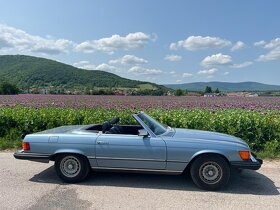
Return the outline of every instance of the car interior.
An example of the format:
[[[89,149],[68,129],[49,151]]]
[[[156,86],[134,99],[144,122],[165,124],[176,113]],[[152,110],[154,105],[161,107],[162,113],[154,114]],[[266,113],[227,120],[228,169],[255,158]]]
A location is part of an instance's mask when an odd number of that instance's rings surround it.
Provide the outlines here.
[[[138,135],[138,130],[143,129],[141,125],[116,125],[120,120],[120,118],[118,117],[114,117],[110,122],[108,121],[101,124],[98,124],[88,127],[86,130],[96,133],[102,131],[102,133],[109,134],[121,134],[134,135]]]

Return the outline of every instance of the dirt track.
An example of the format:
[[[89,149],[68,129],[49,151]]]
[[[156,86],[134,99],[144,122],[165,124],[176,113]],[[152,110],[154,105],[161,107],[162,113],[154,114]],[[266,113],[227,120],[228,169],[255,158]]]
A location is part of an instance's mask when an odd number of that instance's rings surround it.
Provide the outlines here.
[[[265,161],[263,166],[258,172],[245,170],[240,174],[234,174],[231,178],[229,185],[225,190],[218,192],[208,192],[200,190],[194,185],[189,177],[181,176],[150,175],[138,174],[108,173],[92,173],[84,183],[70,185],[62,183],[55,173],[52,162],[48,164],[16,160],[13,157],[11,152],[0,152],[0,209],[106,209],[247,209],[280,209],[280,161]]]

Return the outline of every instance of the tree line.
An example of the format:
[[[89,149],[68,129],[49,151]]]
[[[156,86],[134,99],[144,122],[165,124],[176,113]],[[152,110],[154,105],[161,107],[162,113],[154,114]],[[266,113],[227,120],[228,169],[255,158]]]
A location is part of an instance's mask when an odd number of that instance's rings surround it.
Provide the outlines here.
[[[220,91],[217,87],[215,91],[214,92],[210,86],[206,86],[205,90],[203,91],[205,92],[200,91],[202,92],[199,91],[198,93],[203,94],[210,93],[214,93],[219,94],[220,92]],[[177,96],[183,96],[188,94],[188,90],[184,90],[179,88],[180,89],[176,89],[174,92],[174,95]]]
[[[3,95],[13,95],[18,94],[20,93],[20,89],[15,85],[7,82],[2,82],[4,83],[0,83],[0,94]],[[128,94],[131,95],[165,95],[165,91],[162,89],[159,89],[155,90],[132,90],[128,91]],[[83,93],[85,94],[90,95],[115,95],[115,92],[110,89],[100,89],[96,90],[92,90],[92,91],[87,90]],[[188,94],[188,90],[176,89],[173,94],[176,96],[183,96]],[[212,91],[212,88],[208,86],[206,86],[204,93],[220,93],[219,89],[218,88],[214,91]],[[50,91],[49,93],[52,94],[64,94],[64,92],[58,92],[60,93]]]
[[[0,94],[3,95],[13,95],[18,94],[20,93],[20,89],[15,85],[7,82],[4,82],[0,84]]]

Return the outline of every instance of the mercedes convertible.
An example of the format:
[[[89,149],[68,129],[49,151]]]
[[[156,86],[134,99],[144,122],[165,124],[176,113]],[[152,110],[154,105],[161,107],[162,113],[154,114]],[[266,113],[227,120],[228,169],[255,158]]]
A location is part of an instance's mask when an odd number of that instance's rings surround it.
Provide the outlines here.
[[[227,185],[232,169],[249,169],[256,170],[261,167],[262,160],[257,158],[250,150],[249,146],[242,139],[222,133],[169,127],[160,123],[144,112],[140,112],[132,115],[139,125],[117,125],[120,119],[116,117],[109,122],[105,122],[101,124],[85,125],[65,126],[55,128],[32,134],[26,135],[22,143],[22,150],[18,150],[13,156],[18,159],[45,162],[54,161],[56,173],[64,181],[70,183],[80,182],[86,178],[90,170],[98,171],[99,170],[153,173],[173,174],[178,175],[184,172],[190,173],[192,180],[198,187],[208,190],[217,190]]]

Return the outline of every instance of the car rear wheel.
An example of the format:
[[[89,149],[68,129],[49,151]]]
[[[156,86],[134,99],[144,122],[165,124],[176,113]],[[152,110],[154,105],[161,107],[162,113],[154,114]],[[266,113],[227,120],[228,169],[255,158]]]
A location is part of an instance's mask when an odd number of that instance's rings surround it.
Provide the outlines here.
[[[193,182],[199,187],[206,190],[218,190],[226,186],[230,177],[230,168],[226,160],[220,156],[219,155],[207,154],[208,155],[203,155],[199,157],[192,163],[190,171]]]
[[[88,160],[84,157],[79,155],[71,154],[63,154],[65,155],[60,155],[56,158],[55,163],[55,168],[58,176],[64,181],[70,183],[74,183],[79,182],[86,178],[89,172],[89,165]]]

